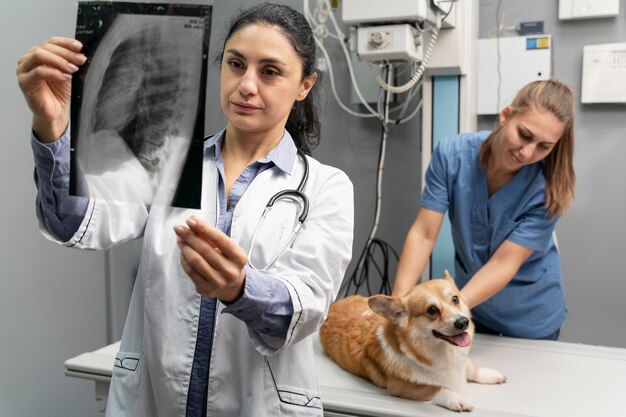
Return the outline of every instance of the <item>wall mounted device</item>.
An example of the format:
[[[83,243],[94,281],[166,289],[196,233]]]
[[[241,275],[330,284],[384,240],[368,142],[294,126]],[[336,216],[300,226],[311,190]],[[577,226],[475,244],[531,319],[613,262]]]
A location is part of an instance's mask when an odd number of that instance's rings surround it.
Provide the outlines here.
[[[395,0],[387,2],[384,4],[379,0],[342,0],[342,20],[347,24],[352,26],[357,25],[362,25],[383,24],[391,22],[426,22],[433,26],[437,23],[437,18],[435,10],[430,1],[418,0]]]
[[[518,35],[523,36],[529,35],[544,34],[544,21],[531,21],[529,22],[520,22],[517,27],[517,31]]]
[[[422,58],[422,51],[420,37],[415,27],[409,24],[395,24],[397,25],[375,26],[368,26],[357,29],[357,53],[360,59],[368,61],[385,60],[391,60],[420,61]]]
[[[420,62],[423,57],[423,48],[422,31],[439,25],[439,18],[441,11],[433,2],[426,0],[396,0],[383,4],[378,0],[343,0],[342,5],[342,21],[353,28],[351,36],[351,49],[357,52],[359,59],[366,61],[409,61]]]
[[[551,75],[551,35],[543,35],[478,39],[478,49],[477,114],[483,115],[498,114],[502,108],[512,100],[519,89],[530,81],[549,79]]]
[[[559,0],[559,19],[562,20],[576,19],[599,18],[615,16],[619,15],[619,0]]]
[[[608,44],[588,45],[583,48],[583,59],[581,103],[626,103],[626,43],[612,43]]]

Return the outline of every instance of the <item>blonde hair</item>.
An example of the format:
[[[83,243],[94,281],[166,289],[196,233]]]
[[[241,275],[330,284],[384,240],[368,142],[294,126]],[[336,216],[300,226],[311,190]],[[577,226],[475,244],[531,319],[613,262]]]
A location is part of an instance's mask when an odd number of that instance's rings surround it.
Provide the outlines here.
[[[546,208],[553,217],[566,213],[569,209],[574,199],[575,177],[573,166],[574,134],[574,103],[573,94],[570,88],[560,81],[552,79],[532,82],[523,87],[518,93],[510,105],[511,111],[509,117],[525,113],[532,109],[551,112],[565,127],[562,136],[552,150],[544,160],[544,164],[546,180]],[[501,131],[502,125],[491,133],[481,146],[479,160],[481,167],[486,168],[490,157],[494,138]]]

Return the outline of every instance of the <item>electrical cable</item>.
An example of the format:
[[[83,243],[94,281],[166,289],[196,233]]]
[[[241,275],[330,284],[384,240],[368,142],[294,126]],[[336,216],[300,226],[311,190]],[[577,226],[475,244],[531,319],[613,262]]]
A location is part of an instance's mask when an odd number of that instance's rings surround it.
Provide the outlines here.
[[[392,279],[389,274],[391,267],[391,261],[395,258],[396,265],[399,257],[396,251],[389,245],[380,239],[372,239],[369,245],[366,246],[359,259],[362,268],[356,270],[347,282],[345,286],[340,289],[338,298],[342,298],[351,295],[358,294],[360,288],[364,287],[367,295],[380,294],[391,294],[392,288],[391,283]],[[377,272],[380,277],[380,284],[378,289],[373,289],[370,277],[373,272]],[[382,266],[377,260],[377,251],[382,258]]]
[[[439,10],[443,10],[443,9],[440,5],[440,3],[450,3],[450,6],[448,10],[445,14],[443,14],[440,20],[440,22],[442,22],[446,20],[446,19],[450,14],[454,6],[454,4],[459,0],[441,0],[439,1],[434,1],[435,6],[439,8]]]
[[[325,27],[325,23],[321,24],[316,24],[316,20],[313,19],[308,6],[308,0],[304,0],[305,18],[310,19],[309,23],[314,27],[315,39],[316,44],[321,50],[329,70],[329,74],[331,78],[331,88],[334,96],[341,108],[348,113],[357,117],[375,117],[382,121],[382,116],[371,107],[364,98],[357,83],[349,52],[345,44],[345,36],[338,25],[331,10],[328,0],[321,0],[317,2],[326,5],[327,11],[318,11],[318,17],[322,15],[330,17],[336,32],[336,36],[332,35]],[[370,112],[368,113],[359,113],[352,110],[341,101],[337,92],[334,80],[334,73],[329,55],[321,38],[326,36],[330,36],[338,39],[345,57],[354,91],[362,105]],[[324,17],[319,20],[324,20]]]
[[[405,105],[401,112],[397,115],[395,120],[390,120],[392,127],[389,128],[389,134],[398,125],[403,124],[409,121],[418,114],[422,107],[423,103],[423,99],[421,95],[419,100],[413,109],[413,111],[407,116],[405,116],[408,109],[408,105],[413,99],[421,90],[422,84],[423,84],[421,79],[410,91],[407,98],[405,100]]]
[[[377,175],[376,200],[374,222],[369,236],[357,262],[357,266],[352,274],[339,290],[339,297],[344,297],[349,295],[354,285],[353,294],[357,294],[361,288],[365,285],[368,296],[373,294],[370,282],[370,265],[374,266],[376,271],[379,273],[381,285],[377,293],[390,294],[391,290],[389,271],[390,252],[396,257],[396,263],[399,258],[396,251],[388,244],[380,239],[375,238],[379,225],[382,202],[382,184],[388,135],[390,91],[384,91],[384,111],[385,117],[382,126],[382,137],[379,156]],[[381,269],[375,259],[375,252],[376,248],[380,249],[383,257],[383,266]],[[389,80],[391,76],[391,65],[386,65],[386,75]]]
[[[448,17],[452,10],[455,2],[450,2],[450,6],[447,12],[442,16],[441,21],[441,22],[445,21],[447,17]]]
[[[409,90],[403,100],[398,100],[403,103],[395,106],[390,109],[390,112],[396,112],[400,109],[400,113],[393,118],[398,119],[403,118],[406,113],[411,102],[420,90],[421,85],[423,80],[421,80],[410,90]],[[393,119],[391,122],[394,123]]]
[[[429,42],[419,66],[414,62],[411,63],[414,72],[407,83],[401,86],[391,86],[393,67],[387,62],[382,69],[386,79],[385,82],[372,63],[367,64],[369,71],[381,87],[382,101],[377,100],[375,111],[366,101],[361,94],[353,69],[351,56],[346,45],[348,40],[336,21],[328,0],[317,0],[315,10],[311,13],[308,0],[304,0],[305,16],[314,30],[315,40],[323,55],[328,67],[333,95],[341,108],[349,114],[359,117],[377,117],[382,123],[382,133],[376,178],[376,199],[374,221],[371,231],[359,256],[355,270],[339,289],[339,296],[348,296],[352,290],[356,295],[364,286],[370,296],[374,288],[370,282],[370,274],[379,273],[380,286],[375,293],[391,294],[390,264],[395,256],[396,264],[400,257],[391,246],[376,236],[380,220],[382,201],[382,187],[387,141],[391,131],[399,124],[409,121],[420,111],[423,103],[422,96],[410,114],[406,116],[411,103],[421,90],[423,74],[430,60],[438,36],[442,13],[437,13],[437,26],[432,28]],[[346,61],[351,82],[358,98],[369,113],[359,113],[352,110],[340,100],[336,88],[332,63],[323,41],[327,37],[338,39]],[[401,94],[406,93],[403,104],[391,107],[391,94]],[[335,31],[334,35],[326,26],[327,18],[331,21]],[[443,18],[445,19],[452,9],[452,5]],[[389,115],[394,112],[394,119]],[[382,264],[378,262],[382,256]]]
[[[345,105],[338,95],[334,78],[334,73],[332,65],[327,50],[319,39],[315,36],[315,41],[321,51],[328,66],[329,76],[331,85],[331,89],[334,97],[338,104],[343,110],[352,115],[357,117],[366,118],[370,118],[375,117],[380,119],[380,115],[372,109],[372,112],[368,113],[359,113],[354,111]]]
[[[410,115],[404,118],[397,121],[396,120],[396,124],[402,124],[407,122],[417,115],[421,109],[423,104],[423,99],[420,99],[420,100]]]

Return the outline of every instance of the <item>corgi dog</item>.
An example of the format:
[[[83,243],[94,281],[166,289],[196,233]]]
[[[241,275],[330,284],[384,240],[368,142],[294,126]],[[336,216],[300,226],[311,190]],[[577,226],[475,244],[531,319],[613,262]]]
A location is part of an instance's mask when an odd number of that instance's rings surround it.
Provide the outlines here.
[[[467,356],[473,338],[474,328],[468,307],[449,273],[445,271],[444,279],[435,279],[419,284],[403,297],[376,295],[368,298],[358,295],[339,300],[331,305],[328,316],[320,330],[320,341],[326,353],[338,364],[350,373],[368,379],[379,387],[387,389],[392,395],[422,401],[428,401],[454,411],[472,411],[473,405],[462,395],[467,381],[489,384],[498,384],[506,382],[506,377],[496,370],[477,367]]]

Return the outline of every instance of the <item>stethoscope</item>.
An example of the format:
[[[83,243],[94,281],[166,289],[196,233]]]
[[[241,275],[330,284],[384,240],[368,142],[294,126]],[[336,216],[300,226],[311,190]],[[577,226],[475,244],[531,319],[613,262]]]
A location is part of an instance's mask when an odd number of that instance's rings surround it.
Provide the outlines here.
[[[277,259],[286,249],[292,242],[300,230],[308,215],[309,201],[303,190],[306,185],[308,179],[309,169],[308,160],[301,150],[296,151],[304,163],[304,171],[300,182],[297,189],[286,189],[278,192],[269,199],[253,234],[249,250],[248,263],[251,268],[262,271],[269,269]],[[261,269],[253,264],[252,257],[254,247],[257,235],[261,225],[273,207],[275,203],[282,199],[288,199],[300,202],[300,211],[297,222],[294,227],[288,239],[280,248],[274,257],[264,266]]]

